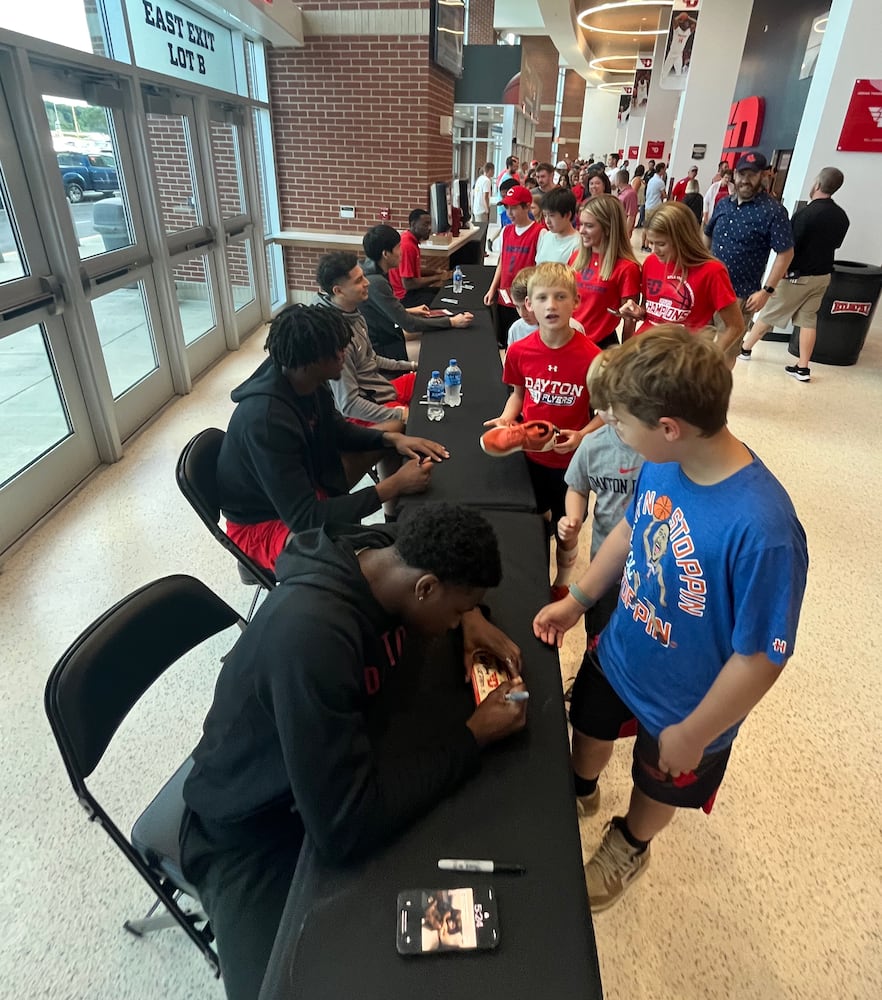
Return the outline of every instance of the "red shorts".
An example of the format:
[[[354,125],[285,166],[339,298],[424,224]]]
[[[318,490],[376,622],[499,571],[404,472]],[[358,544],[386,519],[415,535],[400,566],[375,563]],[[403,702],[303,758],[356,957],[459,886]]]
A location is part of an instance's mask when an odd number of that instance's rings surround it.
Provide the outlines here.
[[[386,408],[397,408],[403,406],[409,406],[414,392],[416,373],[412,372],[404,374],[397,378],[390,380],[391,384],[396,389],[396,399],[382,404]],[[359,426],[372,427],[376,424],[353,418],[347,418],[348,421]]]
[[[274,571],[276,561],[291,533],[286,524],[279,519],[253,524],[242,525],[226,521],[226,534],[246,555],[263,568]]]

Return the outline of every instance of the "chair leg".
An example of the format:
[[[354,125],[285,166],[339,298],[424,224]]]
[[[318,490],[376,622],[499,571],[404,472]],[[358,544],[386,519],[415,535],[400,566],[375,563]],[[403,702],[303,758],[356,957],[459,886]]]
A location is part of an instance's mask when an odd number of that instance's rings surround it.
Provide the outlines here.
[[[178,910],[189,926],[183,928],[200,950],[210,967],[215,978],[220,978],[220,967],[217,954],[212,945],[214,937],[208,918],[201,906],[197,902],[197,908],[191,911],[186,911],[178,905]],[[165,913],[153,915],[163,902],[158,898],[151,906],[143,918],[135,920],[126,920],[123,925],[125,929],[134,936],[139,937],[167,928],[181,928],[181,923],[168,908]],[[176,903],[183,895],[177,889],[172,895]],[[203,925],[200,930],[199,924]]]
[[[246,622],[250,622],[254,614],[263,589],[260,585],[255,588],[254,595],[246,618]]]

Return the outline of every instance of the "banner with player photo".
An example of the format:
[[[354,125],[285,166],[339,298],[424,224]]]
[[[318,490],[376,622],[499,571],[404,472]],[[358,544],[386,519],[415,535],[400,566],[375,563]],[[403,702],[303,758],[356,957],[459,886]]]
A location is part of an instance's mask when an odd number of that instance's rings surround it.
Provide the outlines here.
[[[620,126],[626,124],[629,120],[632,97],[632,86],[625,86],[620,96],[620,100],[617,121]]]
[[[659,77],[659,85],[662,89],[683,90],[686,86],[691,58],[695,31],[699,14],[699,0],[674,0],[664,60]]]
[[[651,55],[642,55],[638,56],[632,95],[630,113],[632,117],[644,117],[646,112],[653,59]]]

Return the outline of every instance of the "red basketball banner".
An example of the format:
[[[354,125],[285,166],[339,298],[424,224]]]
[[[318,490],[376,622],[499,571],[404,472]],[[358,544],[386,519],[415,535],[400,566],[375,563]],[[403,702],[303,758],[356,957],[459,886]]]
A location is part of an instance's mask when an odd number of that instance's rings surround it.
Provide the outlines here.
[[[661,158],[664,153],[665,143],[662,141],[648,141],[646,145],[646,158],[657,160]]]

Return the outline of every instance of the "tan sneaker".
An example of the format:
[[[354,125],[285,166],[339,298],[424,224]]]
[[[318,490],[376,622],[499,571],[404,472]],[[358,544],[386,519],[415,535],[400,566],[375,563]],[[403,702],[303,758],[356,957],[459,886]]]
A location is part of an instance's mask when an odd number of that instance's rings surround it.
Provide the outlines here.
[[[580,819],[595,815],[599,811],[600,803],[600,789],[598,785],[591,794],[582,796],[577,796],[577,812]]]
[[[650,847],[641,853],[630,845],[619,828],[612,821],[607,824],[602,842],[593,856],[584,867],[591,912],[600,912],[612,906],[647,867],[650,859]]]

